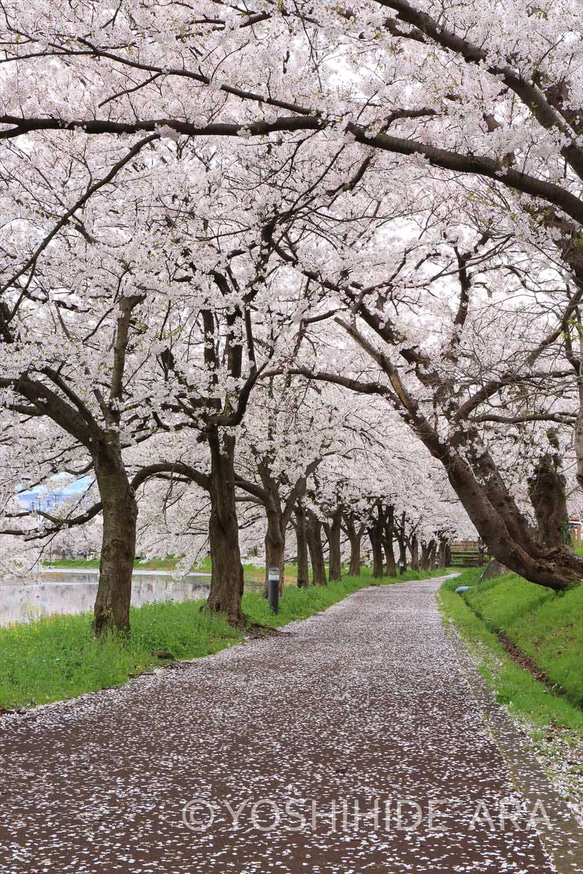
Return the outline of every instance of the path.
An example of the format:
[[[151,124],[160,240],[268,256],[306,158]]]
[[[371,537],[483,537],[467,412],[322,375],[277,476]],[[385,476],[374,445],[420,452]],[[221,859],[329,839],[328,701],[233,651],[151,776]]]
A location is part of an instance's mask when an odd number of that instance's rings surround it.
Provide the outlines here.
[[[0,720],[0,870],[5,874],[16,872],[197,872],[348,874],[352,872],[458,872],[548,874],[552,871],[535,829],[525,827],[525,812],[515,826],[498,827],[501,801],[517,795],[497,748],[483,729],[480,710],[460,669],[450,640],[442,625],[433,599],[439,580],[364,589],[325,612],[266,640],[255,641],[181,667],[139,678],[124,687]],[[245,803],[235,830],[230,812]],[[355,803],[368,818],[356,820]],[[433,801],[433,828],[430,823],[429,803]],[[277,815],[279,828],[267,830]],[[182,809],[188,801],[194,802],[183,817]],[[401,801],[401,829],[396,814]]]

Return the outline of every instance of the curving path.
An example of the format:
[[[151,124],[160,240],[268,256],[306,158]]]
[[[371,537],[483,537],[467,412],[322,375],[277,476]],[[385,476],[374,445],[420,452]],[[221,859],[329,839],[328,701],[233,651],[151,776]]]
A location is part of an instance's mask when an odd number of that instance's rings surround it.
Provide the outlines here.
[[[284,633],[132,681],[128,686],[0,720],[0,870],[5,874],[20,872],[236,872],[314,872],[318,874],[361,872],[458,872],[548,874],[554,870],[528,817],[536,815],[544,832],[543,812],[518,793],[496,745],[485,728],[482,711],[457,657],[455,643],[442,626],[434,598],[439,579],[362,590],[319,615],[287,627]],[[560,871],[582,871],[567,847]],[[500,828],[500,807],[511,818],[515,803],[523,804],[519,815]]]

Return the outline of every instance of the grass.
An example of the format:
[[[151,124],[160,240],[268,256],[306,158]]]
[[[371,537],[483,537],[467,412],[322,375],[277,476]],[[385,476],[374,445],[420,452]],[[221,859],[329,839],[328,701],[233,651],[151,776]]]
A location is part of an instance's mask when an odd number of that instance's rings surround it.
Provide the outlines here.
[[[512,575],[493,580],[460,596],[454,593],[459,585],[475,586],[481,569],[468,569],[454,580],[446,581],[440,590],[440,605],[445,618],[453,622],[478,662],[480,672],[495,691],[497,699],[517,715],[525,717],[535,726],[555,725],[583,732],[583,712],[579,706],[583,647],[583,587],[558,595]],[[502,631],[524,652],[531,656],[553,681],[559,685],[564,694],[555,694],[510,658],[498,637],[497,631]]]
[[[466,598],[471,607],[484,618],[492,628],[508,633],[510,629],[520,618],[537,610],[546,602],[555,597],[553,591],[531,583],[513,574],[488,581],[466,594]]]
[[[576,705],[583,705],[583,587],[579,586],[560,593],[540,587],[513,574],[497,579],[467,594],[467,602],[487,623],[492,629],[503,632],[520,650],[532,658],[538,667],[544,671],[551,682],[557,684],[568,698]]]
[[[10,709],[46,703],[125,683],[129,678],[161,662],[150,650],[169,650],[176,658],[191,658],[215,652],[239,640],[241,635],[218,616],[208,616],[200,611],[200,602],[184,602],[180,604],[168,602],[135,608],[131,612],[132,633],[129,641],[110,634],[103,642],[96,641],[91,632],[91,616],[87,614],[55,616],[41,619],[29,624],[15,624],[0,631],[0,709]]]
[[[131,609],[131,635],[129,639],[113,635],[98,643],[91,633],[91,616],[87,614],[46,617],[28,624],[16,624],[0,629],[0,711],[43,704],[122,684],[132,677],[162,663],[152,651],[167,651],[179,660],[206,656],[244,640],[242,633],[230,627],[221,616],[200,611],[202,601],[164,602]],[[362,577],[347,577],[340,582],[306,589],[288,586],[280,602],[280,613],[273,615],[261,593],[247,592],[243,599],[243,610],[252,622],[278,628],[292,621],[306,618],[328,607],[361,588],[375,584],[368,569],[363,569]],[[382,584],[429,577],[429,572],[408,572],[399,578],[383,578]]]
[[[100,563],[99,559],[70,558],[68,559],[58,559],[45,563],[45,567],[58,568],[73,569],[77,568],[82,569],[88,569],[99,568]],[[163,559],[156,559],[148,560],[143,562],[138,559],[134,560],[134,567],[138,570],[174,570],[179,559],[173,556],[170,556]]]

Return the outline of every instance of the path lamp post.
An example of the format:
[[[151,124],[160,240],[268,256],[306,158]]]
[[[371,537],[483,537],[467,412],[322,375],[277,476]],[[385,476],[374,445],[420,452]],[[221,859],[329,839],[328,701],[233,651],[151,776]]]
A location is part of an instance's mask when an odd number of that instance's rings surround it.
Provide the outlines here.
[[[270,567],[268,571],[268,593],[269,605],[274,613],[278,613],[279,607],[279,596],[280,574],[279,568],[275,567]]]

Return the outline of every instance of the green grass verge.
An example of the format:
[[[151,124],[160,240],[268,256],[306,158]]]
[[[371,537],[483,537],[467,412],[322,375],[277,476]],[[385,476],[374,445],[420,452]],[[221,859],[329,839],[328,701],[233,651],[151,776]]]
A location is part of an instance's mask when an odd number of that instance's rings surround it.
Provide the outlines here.
[[[0,631],[0,709],[10,709],[46,703],[121,684],[129,678],[160,663],[150,650],[169,650],[176,658],[191,658],[215,652],[237,641],[240,635],[218,616],[208,616],[200,612],[200,602],[184,602],[180,604],[168,602],[131,609],[132,634],[129,640],[112,635],[99,643],[91,634],[91,614],[67,615],[44,618],[29,624],[15,624]]]
[[[560,594],[533,584],[515,575],[509,575],[497,579],[467,593],[466,597],[470,606],[481,615],[490,627],[505,634],[520,650],[532,658],[538,667],[544,671],[552,683],[557,684],[573,704],[583,705],[583,587],[578,586]]]
[[[176,659],[188,659],[209,655],[243,640],[243,635],[228,625],[221,616],[201,612],[202,601],[158,603],[131,609],[131,637],[127,639],[112,635],[101,642],[96,641],[90,631],[91,619],[89,614],[55,616],[41,619],[29,624],[16,624],[0,629],[0,711],[43,704],[122,684],[132,677],[161,663],[152,651],[169,651]],[[271,612],[266,601],[258,592],[244,594],[243,610],[252,622],[278,628],[292,621],[309,617],[373,582],[368,570],[360,577],[347,577],[342,582],[304,589],[288,586],[280,603],[280,612],[276,615]],[[381,583],[388,584],[406,580],[427,578],[430,574],[409,572],[399,578],[384,578]]]
[[[513,575],[500,578],[460,596],[455,594],[455,589],[462,585],[475,585],[481,573],[481,569],[469,569],[453,580],[446,581],[439,591],[439,601],[444,617],[452,621],[477,661],[480,672],[495,692],[498,702],[507,705],[517,715],[525,717],[535,726],[557,725],[581,732],[583,728],[583,713],[573,696],[569,699],[559,694],[555,694],[514,661],[507,653],[496,632],[501,629],[522,650],[532,656],[540,667],[553,679],[552,669],[568,684],[568,674],[553,657],[552,622],[560,622],[567,626],[566,616],[573,618],[572,608],[576,607],[575,600],[559,604],[577,594],[579,606],[583,589],[572,590],[563,595],[556,595]],[[577,642],[577,632],[570,639],[568,661],[578,660],[580,672],[583,650]],[[582,625],[581,607],[576,622],[580,633]],[[528,646],[538,640],[538,649]],[[562,682],[561,687],[569,694]]]

